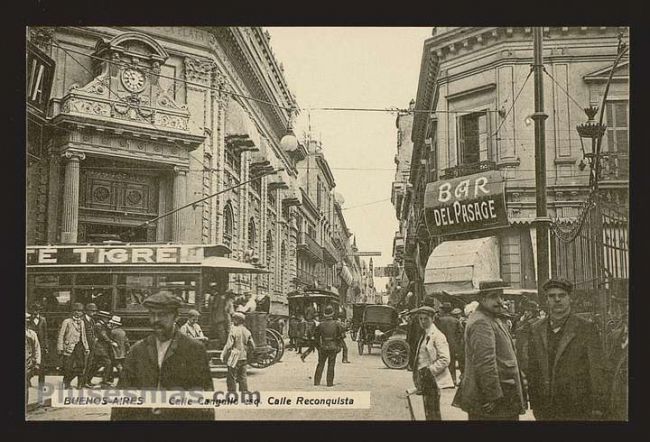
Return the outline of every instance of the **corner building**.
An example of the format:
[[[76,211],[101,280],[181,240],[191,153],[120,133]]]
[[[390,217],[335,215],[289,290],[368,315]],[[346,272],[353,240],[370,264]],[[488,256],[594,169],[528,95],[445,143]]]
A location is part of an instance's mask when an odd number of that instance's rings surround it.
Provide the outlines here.
[[[532,28],[520,27],[454,27],[434,29],[433,35],[424,44],[411,138],[413,146],[409,165],[402,157],[403,147],[398,147],[398,175],[393,186],[393,201],[401,228],[394,238],[394,256],[414,285],[418,297],[437,291],[476,288],[479,280],[501,278],[513,288],[536,289],[535,186],[534,124],[534,93],[531,66],[533,59]],[[583,146],[575,127],[588,119],[582,108],[601,105],[605,86],[617,53],[618,35],[627,29],[616,27],[544,27],[544,98],[546,150],[547,202],[549,217],[569,225],[574,224],[589,193],[589,170],[583,153],[592,146]],[[606,155],[600,187],[611,200],[626,208],[628,204],[629,119],[628,58],[624,58],[615,71],[605,108],[606,133],[603,139],[603,149]],[[550,266],[554,275],[565,263],[557,262],[551,249]],[[493,206],[481,207],[482,202],[491,199]]]
[[[284,149],[279,142],[287,132],[289,109],[297,106],[270,47],[270,35],[258,27],[63,27],[29,29],[28,41],[49,64],[48,90],[34,86],[39,108],[28,107],[27,222],[27,246],[101,243],[109,239],[128,243],[225,244],[232,250],[231,259],[261,264],[271,271],[268,275],[231,275],[230,287],[239,292],[270,293],[272,315],[287,316],[286,295],[296,274],[296,207],[300,202],[296,162],[301,159],[300,152]],[[232,189],[253,177],[279,169],[285,170]],[[194,201],[223,190],[228,191],[192,205]],[[250,97],[272,103],[266,104],[241,97]],[[168,211],[190,205],[168,216]]]

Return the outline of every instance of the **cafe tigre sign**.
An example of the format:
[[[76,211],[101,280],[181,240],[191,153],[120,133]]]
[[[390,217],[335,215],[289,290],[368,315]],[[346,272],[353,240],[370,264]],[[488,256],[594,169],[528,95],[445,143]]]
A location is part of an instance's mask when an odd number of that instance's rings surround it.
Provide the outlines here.
[[[41,266],[54,265],[117,265],[121,264],[130,265],[169,264],[200,263],[204,257],[204,250],[202,246],[154,245],[150,246],[49,246],[27,247],[26,254],[27,265],[37,265]]]
[[[499,171],[490,171],[453,179],[433,182],[427,185],[424,202],[427,226],[431,235],[437,236],[476,231],[509,226],[505,200],[505,183]]]

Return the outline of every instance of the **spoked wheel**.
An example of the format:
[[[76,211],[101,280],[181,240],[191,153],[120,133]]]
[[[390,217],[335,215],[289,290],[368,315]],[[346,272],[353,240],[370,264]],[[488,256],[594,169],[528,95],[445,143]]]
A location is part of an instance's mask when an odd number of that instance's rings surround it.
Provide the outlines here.
[[[280,344],[274,335],[267,328],[266,333],[266,343],[269,348],[269,351],[262,353],[258,354],[255,359],[248,364],[255,368],[265,368],[277,362],[280,351]]]
[[[385,342],[382,346],[381,351],[382,362],[389,368],[394,369],[403,369],[407,367],[410,348],[409,344],[405,341],[400,339],[394,339]]]
[[[267,342],[273,347],[277,346],[277,351],[276,358],[274,362],[280,361],[284,353],[285,349],[284,339],[281,334],[277,331],[273,329],[266,329],[267,338]],[[275,342],[269,342],[273,340]]]

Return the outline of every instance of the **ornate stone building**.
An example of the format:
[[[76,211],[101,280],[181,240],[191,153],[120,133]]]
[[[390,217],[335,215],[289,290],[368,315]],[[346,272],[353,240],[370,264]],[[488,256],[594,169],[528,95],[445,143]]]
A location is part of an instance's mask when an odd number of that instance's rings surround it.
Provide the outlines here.
[[[534,111],[534,96],[531,70],[533,47],[531,27],[486,28],[482,27],[437,28],[424,45],[411,139],[413,143],[410,167],[404,167],[401,158],[397,168],[408,174],[403,185],[398,178],[393,186],[393,199],[401,228],[395,239],[394,255],[397,262],[404,266],[420,298],[424,292],[425,273],[433,282],[429,291],[458,283],[476,285],[443,262],[449,247],[439,248],[443,242],[474,241],[465,245],[466,262],[455,262],[456,268],[478,268],[479,257],[490,256],[493,266],[482,273],[500,278],[514,288],[535,288],[535,192],[534,125],[531,116]],[[612,27],[552,27],[544,29],[544,95],[546,122],[547,199],[549,216],[573,223],[589,191],[588,171],[583,153],[592,147],[582,145],[575,126],[588,120],[582,108],[592,105],[601,106],[604,87],[617,53],[618,35],[626,28]],[[601,187],[623,206],[627,206],[628,176],[628,62],[625,58],[614,74],[605,111],[607,130],[603,143],[607,155]],[[498,225],[487,223],[466,228],[444,216],[450,212],[438,211],[445,200],[466,196],[467,184],[488,178],[502,199],[504,214]],[[487,192],[482,181],[473,190]],[[454,197],[447,186],[460,186]],[[426,219],[429,209],[437,218]]]
[[[30,41],[54,63],[52,83],[42,115],[29,112],[27,184],[27,245],[91,243],[110,239],[133,243],[227,244],[234,259],[260,263],[270,270],[268,276],[233,276],[231,286],[236,290],[271,294],[273,313],[283,315],[287,313],[286,298],[296,274],[296,206],[302,203],[297,184],[298,170],[296,163],[304,158],[304,149],[283,148],[280,141],[287,132],[289,110],[297,107],[269,44],[270,36],[259,27],[199,28],[169,27],[65,27],[30,29]],[[268,175],[244,185],[252,177],[264,174]],[[170,216],[166,213],[188,205]],[[231,188],[216,197],[207,196]],[[281,168],[283,172],[268,174]]]

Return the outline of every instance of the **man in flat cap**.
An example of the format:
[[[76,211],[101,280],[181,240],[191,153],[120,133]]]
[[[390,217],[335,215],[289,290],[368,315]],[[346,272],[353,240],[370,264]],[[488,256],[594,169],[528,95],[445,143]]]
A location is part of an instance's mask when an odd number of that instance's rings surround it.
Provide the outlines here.
[[[423,332],[416,346],[413,375],[414,385],[423,396],[426,420],[441,420],[440,403],[440,389],[454,386],[454,381],[449,371],[450,357],[450,350],[444,333],[435,326],[434,319],[437,310],[427,305],[415,310],[418,323]]]
[[[571,308],[573,285],[568,281],[561,279],[550,279],[542,287],[548,301],[549,316],[533,324],[528,346],[528,384],[530,403],[536,420],[597,420],[603,418],[608,382],[605,375],[604,355],[598,334],[594,324],[575,315]]]
[[[503,281],[486,281],[479,284],[478,306],[470,316],[467,323],[465,333],[465,370],[463,378],[452,404],[467,412],[469,420],[501,420],[506,421],[519,420],[519,415],[525,413],[525,405],[522,386],[522,381],[516,355],[514,342],[507,327],[499,316],[503,307]]]
[[[168,290],[162,290],[145,299],[143,304],[149,311],[149,318],[153,333],[133,346],[127,355],[117,389],[190,391],[201,392],[214,390],[207,354],[203,344],[179,332],[175,324],[182,301]],[[113,407],[110,420],[214,420],[214,409],[204,408],[127,408]]]

